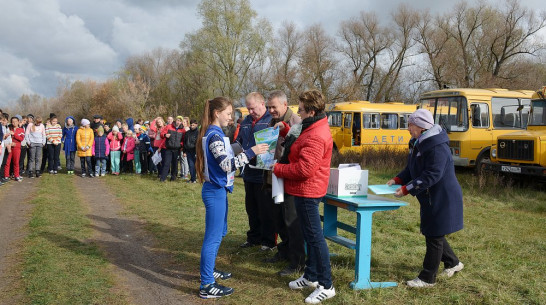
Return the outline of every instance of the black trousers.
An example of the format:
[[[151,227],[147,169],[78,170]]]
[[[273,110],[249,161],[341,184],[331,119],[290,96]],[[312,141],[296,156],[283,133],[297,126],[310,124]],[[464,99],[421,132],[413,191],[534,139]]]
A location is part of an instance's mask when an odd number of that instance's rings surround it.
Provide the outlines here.
[[[451,248],[444,236],[430,237],[432,236],[425,236],[426,240],[426,252],[423,264],[423,268],[418,277],[425,282],[430,283],[435,283],[440,263],[443,262],[445,268],[450,268],[456,266],[459,262],[459,260]]]
[[[41,172],[44,172],[46,165],[48,161],[48,152],[47,145],[48,147],[47,143],[43,148],[42,155],[42,163],[40,169]]]
[[[160,181],[165,181],[170,169],[171,175],[170,181],[171,180],[172,181],[176,180],[176,178],[178,171],[178,164],[177,160],[180,150],[178,149],[166,149],[165,152],[164,157],[162,161],[163,165],[161,170],[161,174]]]
[[[26,145],[22,145],[21,147],[21,151],[19,165],[20,174],[24,173],[22,172],[26,170],[27,170],[28,164],[28,160],[27,161],[27,167],[23,166],[25,165],[25,159],[28,159],[27,156],[28,156],[28,149]]]
[[[260,244],[271,248],[276,246],[275,227],[270,217],[271,203],[271,191],[265,190],[262,183],[245,182],[245,206],[248,217],[249,225],[249,230],[247,233],[247,242],[255,244]]]
[[[88,156],[89,157],[80,157],[80,161],[82,173],[82,175],[85,174],[89,176],[89,175],[94,174],[94,168],[92,168],[91,161],[92,157]],[[86,166],[87,163],[87,168]]]
[[[282,240],[282,242],[277,245],[279,255],[284,258],[288,259],[290,268],[299,268],[303,269],[305,265],[305,260],[304,239],[296,209],[294,197],[284,193],[284,202],[277,204],[271,201],[273,207],[270,214],[273,220],[276,232],[278,233]]]
[[[48,171],[57,171],[59,166],[60,166],[60,158],[61,144],[57,145],[51,144],[47,144],[46,147],[47,147],[48,155]]]

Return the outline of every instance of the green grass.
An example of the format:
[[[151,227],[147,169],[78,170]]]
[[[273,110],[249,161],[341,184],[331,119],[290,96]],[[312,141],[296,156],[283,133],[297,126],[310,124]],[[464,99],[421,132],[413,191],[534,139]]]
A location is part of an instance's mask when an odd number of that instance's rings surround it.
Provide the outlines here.
[[[126,304],[123,297],[114,290],[114,278],[110,272],[108,262],[95,244],[85,241],[92,236],[89,219],[85,217],[86,209],[82,204],[73,182],[74,177],[63,174],[52,176],[47,174],[38,180],[38,191],[31,203],[35,205],[29,224],[29,234],[24,243],[23,276],[23,285],[26,289],[26,296],[32,304]]]
[[[461,273],[450,279],[439,279],[435,288],[422,290],[409,289],[404,285],[393,288],[353,291],[347,286],[354,276],[354,251],[329,242],[330,252],[338,254],[331,259],[337,295],[328,304],[541,304],[546,303],[546,262],[544,258],[546,247],[546,193],[541,189],[517,187],[494,178],[484,182],[466,170],[457,174],[463,188],[465,211],[465,229],[447,238],[466,267]],[[106,178],[111,191],[121,198],[127,213],[137,215],[148,222],[147,228],[158,240],[158,248],[172,254],[185,273],[195,275],[196,280],[184,283],[182,289],[186,293],[197,295],[200,251],[204,228],[205,211],[200,197],[201,185],[180,182],[160,184],[149,176],[124,175]],[[227,283],[236,289],[235,294],[222,300],[222,304],[272,304],[300,304],[310,291],[290,291],[286,285],[291,278],[276,277],[275,272],[283,268],[283,264],[267,265],[261,260],[271,254],[262,253],[258,248],[241,249],[237,246],[245,241],[248,226],[244,203],[244,189],[241,179],[236,179],[235,193],[229,196],[228,234],[220,247],[217,266],[233,273],[235,277]],[[374,215],[371,276],[373,281],[396,281],[401,283],[416,276],[420,269],[425,250],[424,238],[419,232],[419,204],[414,197],[403,197],[410,205],[395,211],[379,212]],[[396,172],[371,170],[370,184],[385,183]],[[356,221],[354,213],[341,211],[339,217],[341,221],[354,225]]]

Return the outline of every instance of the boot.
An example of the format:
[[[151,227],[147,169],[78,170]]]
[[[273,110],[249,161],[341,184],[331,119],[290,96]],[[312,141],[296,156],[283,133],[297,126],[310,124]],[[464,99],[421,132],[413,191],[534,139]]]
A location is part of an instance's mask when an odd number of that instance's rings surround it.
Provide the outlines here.
[[[39,178],[41,177],[41,171],[36,171],[36,177]]]
[[[30,178],[34,178],[34,174],[33,171],[28,171],[28,177]]]

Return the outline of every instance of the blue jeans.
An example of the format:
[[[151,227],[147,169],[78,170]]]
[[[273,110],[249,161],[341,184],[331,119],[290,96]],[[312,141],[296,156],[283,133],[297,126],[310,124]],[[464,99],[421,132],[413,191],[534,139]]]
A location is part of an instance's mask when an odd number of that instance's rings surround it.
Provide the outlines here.
[[[223,237],[227,234],[227,219],[228,207],[227,190],[223,187],[218,187],[208,182],[204,182],[202,189],[202,198],[206,209],[205,226],[205,233],[201,250],[200,269],[201,285],[213,284],[215,281],[213,273],[215,266],[216,257]]]
[[[329,250],[323,234],[319,211],[319,204],[322,198],[307,198],[294,196],[297,214],[299,219],[305,241],[307,245],[307,256],[306,265],[304,273],[304,277],[311,282],[318,281],[320,285],[328,289],[332,286],[331,267],[330,263]]]
[[[196,167],[195,169],[196,153],[194,152],[188,152],[186,155],[191,179],[189,180],[193,182],[196,181]]]
[[[102,173],[102,174],[106,174],[106,165],[107,161],[106,157],[102,157],[104,158],[95,158],[95,175],[98,176]]]

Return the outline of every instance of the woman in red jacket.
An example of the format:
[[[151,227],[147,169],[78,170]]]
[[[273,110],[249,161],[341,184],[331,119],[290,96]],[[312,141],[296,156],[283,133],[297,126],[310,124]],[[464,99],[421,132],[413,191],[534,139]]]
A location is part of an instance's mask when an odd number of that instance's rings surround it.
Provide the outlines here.
[[[333,143],[327,119],[324,112],[325,106],[324,98],[319,90],[310,90],[300,94],[298,113],[303,120],[301,126],[296,125],[291,128],[286,137],[283,155],[273,169],[274,174],[280,178],[284,178],[285,192],[295,197],[296,208],[307,247],[307,257],[304,275],[288,284],[291,289],[299,289],[310,287],[316,289],[305,299],[306,303],[316,304],[335,295],[335,291],[332,281],[328,247],[324,238],[319,213],[319,204],[322,198],[326,193],[328,184]]]

